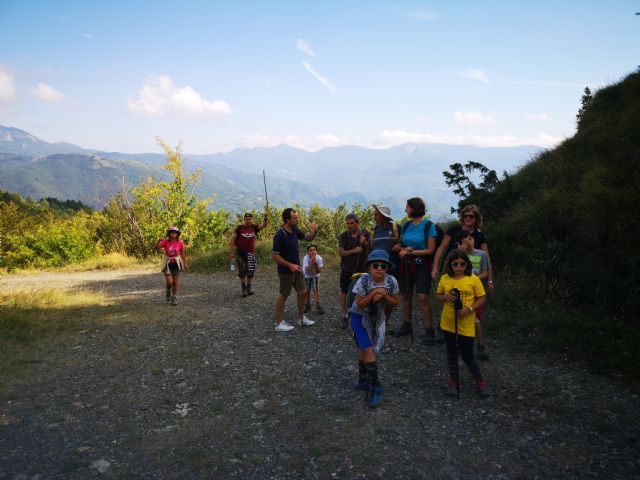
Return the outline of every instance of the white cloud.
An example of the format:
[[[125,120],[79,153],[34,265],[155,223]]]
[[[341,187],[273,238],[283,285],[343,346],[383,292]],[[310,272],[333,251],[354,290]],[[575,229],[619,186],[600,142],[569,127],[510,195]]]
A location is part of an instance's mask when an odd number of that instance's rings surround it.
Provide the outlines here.
[[[15,91],[15,78],[12,74],[7,71],[0,68],[0,102],[5,101],[10,101],[14,100],[16,96]]]
[[[528,145],[534,145],[546,147],[552,147],[560,143],[563,139],[541,133],[534,137],[528,138],[520,138],[507,135],[497,136],[457,135],[421,133],[398,130],[383,130],[378,135],[376,143],[376,147],[381,148],[385,148],[410,142],[417,143],[440,143],[454,145],[474,145],[484,147],[508,147]]]
[[[138,93],[138,100],[128,99],[127,106],[131,111],[150,116],[162,116],[169,112],[177,112],[192,115],[221,114],[228,114],[232,112],[231,107],[223,100],[207,101],[190,86],[176,87],[171,78],[165,75],[154,75],[149,77]]]
[[[302,39],[297,39],[295,47],[298,50],[310,56],[315,57],[317,57],[315,53],[307,43],[307,42]]]
[[[50,102],[59,102],[65,99],[66,97],[64,93],[46,84],[40,82],[31,90],[32,94],[42,100]]]
[[[89,39],[91,40],[95,39],[95,36],[89,33],[84,33],[84,37]]]
[[[546,122],[550,122],[554,119],[553,118],[552,116],[544,112],[540,114],[526,114],[525,117],[527,120],[538,121]]]
[[[323,85],[333,93],[335,93],[336,89],[332,82],[328,79],[324,77],[317,73],[313,67],[306,61],[301,61],[307,71],[319,81]]]
[[[467,69],[460,74],[466,78],[468,78],[479,81],[486,84],[490,84],[490,79],[485,71],[480,69]]]
[[[457,122],[462,124],[474,126],[480,126],[484,127],[488,126],[492,126],[496,124],[496,120],[490,115],[485,115],[474,111],[464,112],[457,111],[454,113],[454,117]]]

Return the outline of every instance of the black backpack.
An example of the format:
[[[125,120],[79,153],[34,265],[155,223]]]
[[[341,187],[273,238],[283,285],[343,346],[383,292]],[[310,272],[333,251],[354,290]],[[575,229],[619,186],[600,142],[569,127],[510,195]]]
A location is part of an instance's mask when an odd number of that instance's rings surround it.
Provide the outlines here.
[[[435,243],[435,248],[434,253],[426,257],[432,260],[435,253],[441,244],[443,240],[445,234],[442,228],[438,225],[434,223],[436,231]],[[428,245],[428,233],[433,222],[428,219],[424,229],[425,245]],[[406,230],[410,225],[411,221],[407,221],[403,226],[401,230],[401,235],[405,235],[404,234]]]

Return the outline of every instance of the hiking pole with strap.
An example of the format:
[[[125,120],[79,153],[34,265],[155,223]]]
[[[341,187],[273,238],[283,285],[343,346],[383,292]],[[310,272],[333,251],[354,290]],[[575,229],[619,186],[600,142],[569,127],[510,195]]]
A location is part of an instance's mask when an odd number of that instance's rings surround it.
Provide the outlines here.
[[[413,288],[409,289],[409,271],[410,259],[408,255],[405,255],[404,261],[405,271],[405,284],[407,291],[407,298],[409,305],[409,313],[408,311],[409,318],[409,322],[411,337],[412,344],[416,343],[415,342],[414,325],[412,312],[413,310]]]
[[[455,339],[456,377],[456,397],[458,402],[459,400],[460,381],[459,378],[460,373],[459,370],[459,363],[458,359],[459,351],[458,324],[458,310],[462,308],[462,303],[460,297],[460,292],[457,288],[453,288],[452,291],[457,299],[454,302],[454,319]]]

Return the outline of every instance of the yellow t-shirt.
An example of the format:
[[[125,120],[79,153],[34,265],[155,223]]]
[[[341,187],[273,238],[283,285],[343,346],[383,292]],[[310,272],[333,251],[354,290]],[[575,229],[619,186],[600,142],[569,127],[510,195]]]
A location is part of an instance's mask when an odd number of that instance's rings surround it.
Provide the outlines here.
[[[448,293],[451,289],[456,288],[460,291],[460,297],[464,308],[471,306],[477,298],[487,295],[480,279],[474,274],[457,280],[446,274],[441,277],[437,290],[437,294],[443,294]],[[455,333],[455,314],[453,304],[449,302],[445,302],[443,306],[441,321],[440,325],[443,330]],[[474,323],[475,313],[458,318],[458,334],[471,337],[475,337],[475,327]]]

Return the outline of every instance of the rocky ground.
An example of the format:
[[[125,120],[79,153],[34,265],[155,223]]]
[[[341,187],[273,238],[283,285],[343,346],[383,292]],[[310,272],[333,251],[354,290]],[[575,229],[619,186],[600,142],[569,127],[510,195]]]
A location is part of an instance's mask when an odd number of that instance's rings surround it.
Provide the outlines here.
[[[151,271],[118,271],[0,277],[0,288],[37,284],[104,290],[114,303],[94,310],[79,328],[35,345],[17,359],[25,367],[3,381],[0,396],[0,479],[169,478],[323,479],[340,478],[547,479],[596,478],[619,479],[640,478],[640,403],[638,397],[614,381],[590,375],[579,368],[524,354],[493,339],[489,339],[491,359],[480,366],[494,395],[486,399],[477,398],[465,371],[459,402],[444,395],[446,367],[444,345],[428,347],[407,338],[389,338],[381,359],[381,378],[386,389],[381,407],[372,411],[365,406],[363,394],[353,389],[356,375],[355,349],[349,334],[339,328],[334,272],[323,275],[324,316],[311,315],[318,324],[281,334],[273,331],[273,305],[277,290],[274,269],[265,267],[257,274],[255,295],[242,300],[236,279],[229,272],[212,275],[185,274],[177,308],[164,304],[161,274]],[[288,301],[286,319],[295,321],[293,298]],[[392,324],[399,323],[399,313],[394,314]]]

